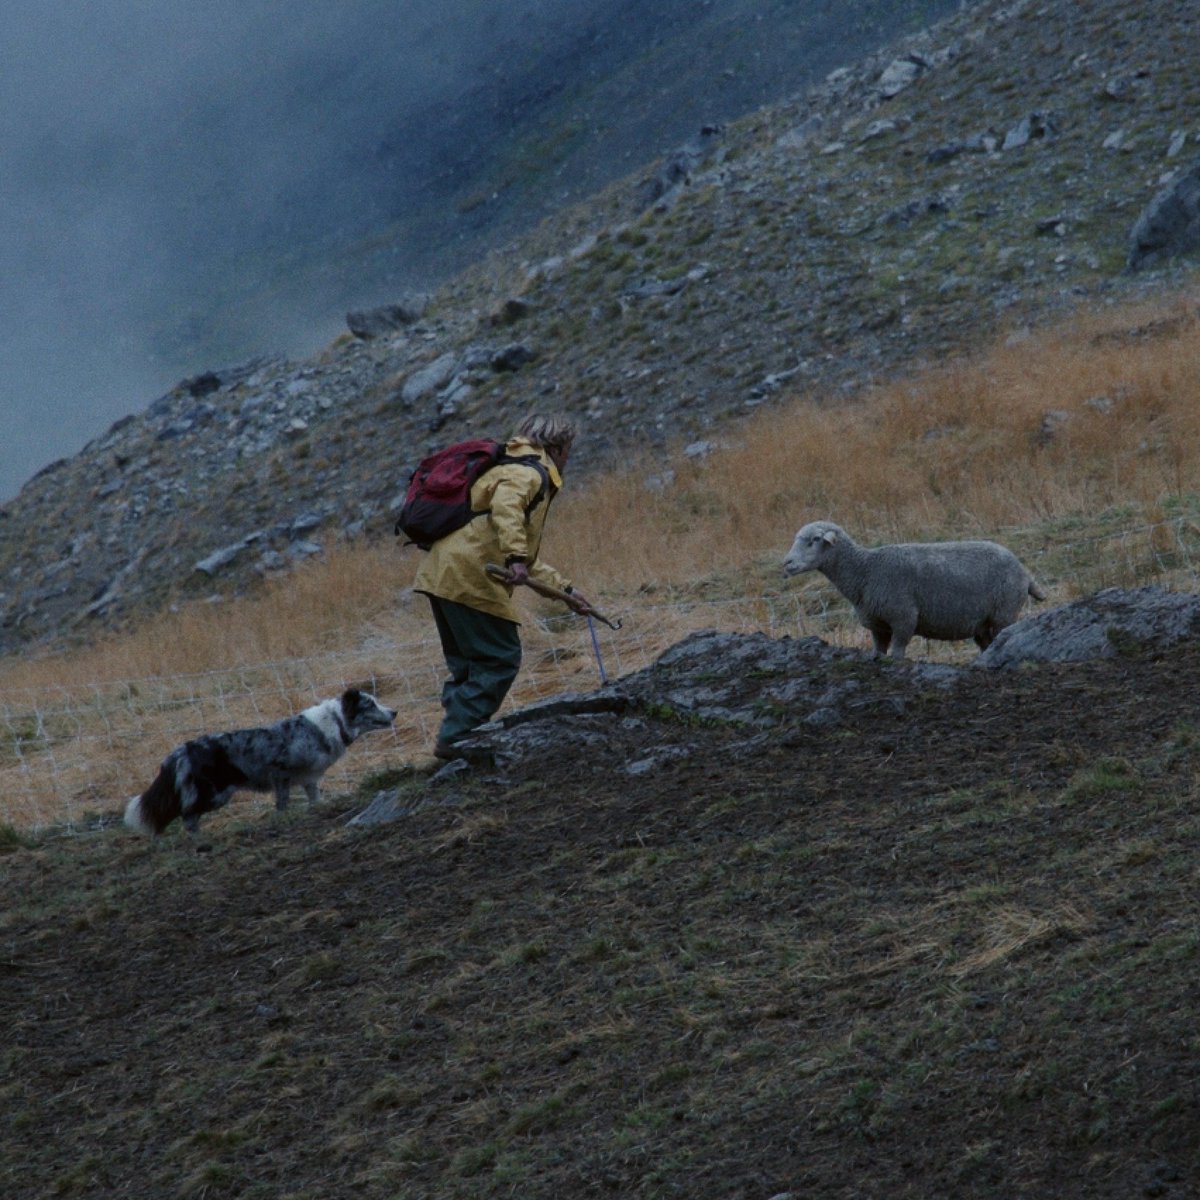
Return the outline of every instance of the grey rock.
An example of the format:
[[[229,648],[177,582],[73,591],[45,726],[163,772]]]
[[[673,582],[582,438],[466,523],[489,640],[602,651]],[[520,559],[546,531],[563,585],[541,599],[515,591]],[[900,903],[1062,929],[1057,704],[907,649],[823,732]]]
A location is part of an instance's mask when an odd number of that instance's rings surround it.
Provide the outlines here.
[[[428,305],[428,296],[414,295],[396,303],[365,310],[350,311],[346,317],[346,324],[352,334],[363,340],[369,340],[395,332],[415,323],[423,317]]]
[[[687,758],[694,754],[695,748],[691,746],[679,746],[667,747],[657,750],[645,757],[626,764],[624,770],[626,774],[636,777],[647,775],[667,765]]]
[[[901,124],[895,119],[887,118],[877,120],[868,124],[859,138],[860,145],[876,140],[897,131]]]
[[[443,788],[471,773],[471,763],[466,759],[456,759],[448,762],[437,770],[429,779],[428,784],[429,788]]]
[[[841,723],[844,718],[840,710],[835,707],[827,706],[815,709],[803,718],[803,724],[813,728],[823,729],[832,728]]]
[[[653,277],[646,278],[625,293],[629,297],[635,299],[645,299],[678,294],[686,285],[688,281],[686,277],[681,276],[666,281]]]
[[[235,560],[246,547],[261,538],[261,531],[257,531],[236,542],[225,546],[215,551],[193,565],[195,570],[210,576],[217,574],[221,569]]]
[[[961,668],[946,664],[922,662],[912,664],[911,675],[923,685],[942,690],[948,690],[956,684],[960,677]]]
[[[1050,114],[1040,110],[1035,110],[1023,118],[1006,133],[1001,147],[1005,152],[1020,148],[1035,140],[1050,138],[1056,134],[1057,130]]]
[[[661,202],[677,189],[687,183],[695,172],[712,154],[724,130],[718,125],[705,125],[694,138],[665,157],[654,174],[639,185],[638,198],[641,206],[646,207]]]
[[[942,197],[935,195],[911,201],[886,213],[880,223],[886,226],[896,225],[906,227],[919,218],[931,215],[941,215],[950,211],[949,203]]]
[[[1108,588],[1093,595],[1023,620],[1003,630],[992,645],[973,660],[971,666],[989,669],[1009,669],[1028,662],[1060,662],[1110,658],[1125,654],[1159,653],[1186,639],[1200,636],[1200,595],[1173,592],[1154,586],[1132,589]]]
[[[527,317],[532,312],[532,305],[526,299],[519,297],[509,297],[494,311],[491,317],[491,324],[495,326],[509,326]]]
[[[1053,235],[1057,237],[1064,237],[1067,232],[1067,222],[1061,214],[1050,217],[1037,219],[1034,226],[1035,232],[1038,236]]]
[[[480,727],[455,742],[455,751],[462,755],[458,761],[475,771],[503,771],[524,761],[548,754],[559,755],[568,749],[590,753],[600,759],[607,753],[611,728],[616,719],[615,713],[567,712],[548,716],[546,706],[537,706],[539,712],[517,711]]]
[[[497,372],[513,372],[535,360],[536,354],[526,343],[515,343],[507,346],[498,351],[492,356],[490,364],[493,370]]]
[[[922,72],[921,64],[909,58],[892,61],[882,72],[877,85],[880,95],[885,98],[892,98],[911,85]]]
[[[1166,259],[1200,250],[1200,161],[1179,174],[1155,195],[1139,216],[1131,231],[1127,265],[1131,272],[1160,262]]]
[[[460,356],[452,351],[442,355],[429,364],[410,375],[403,385],[400,394],[402,402],[407,405],[411,405],[441,389],[457,375],[460,369]]]
[[[1119,76],[1107,80],[1098,91],[1097,98],[1106,101],[1114,101],[1120,103],[1133,103],[1136,98],[1136,91],[1134,83],[1129,77]]]
[[[489,369],[494,351],[486,345],[476,344],[470,344],[462,351],[462,368],[463,372],[482,371]]]
[[[447,763],[429,777],[421,791],[402,800],[399,789],[385,789],[377,792],[367,807],[346,822],[347,827],[371,827],[389,824],[426,809],[451,807],[461,804],[463,799],[460,793],[450,790],[451,785],[471,775],[471,765],[462,759]]]
[[[950,161],[968,150],[966,142],[955,142],[941,145],[928,152],[925,159],[929,164],[934,165]]]
[[[157,434],[157,441],[170,441],[185,436],[193,427],[192,421],[185,419],[168,425]]]
[[[312,530],[318,527],[324,519],[321,513],[310,510],[297,515],[288,527],[288,534],[294,537]]]
[[[995,152],[1000,147],[1002,140],[993,130],[988,129],[969,138],[965,143],[966,150],[973,153],[981,153],[990,154]]]
[[[283,570],[290,565],[287,557],[275,550],[270,550],[261,555],[255,566],[255,570],[260,575]]]
[[[221,389],[221,379],[215,372],[207,371],[189,379],[182,381],[179,386],[194,397],[201,397]]]
[[[398,803],[398,789],[387,789],[377,792],[367,808],[345,823],[349,826],[371,826],[389,823],[406,814]]]
[[[740,727],[768,731],[728,743],[728,753],[751,758],[777,737],[777,727],[785,722],[817,731],[836,729],[862,715],[903,720],[913,711],[913,701],[924,689],[952,690],[972,667],[917,663],[874,663],[865,653],[829,646],[816,637],[775,639],[763,634],[728,634],[709,630],[694,634],[667,650],[654,664],[592,693],[569,693],[504,715],[463,739],[465,759],[449,764],[430,779],[426,792],[482,770],[509,774],[567,749],[587,753],[628,777],[642,778],[689,757],[689,744],[645,746],[645,728],[672,715],[713,721],[728,730]],[[1163,650],[1181,639],[1200,635],[1200,598],[1146,587],[1130,593],[1115,588],[1009,627],[973,664],[996,669],[1027,661],[1060,661]],[[360,821],[392,819],[407,812],[382,795]],[[623,761],[613,755],[621,734],[641,733],[640,746]],[[878,747],[886,753],[895,743],[889,734]],[[451,790],[445,803],[454,802],[458,794]]]

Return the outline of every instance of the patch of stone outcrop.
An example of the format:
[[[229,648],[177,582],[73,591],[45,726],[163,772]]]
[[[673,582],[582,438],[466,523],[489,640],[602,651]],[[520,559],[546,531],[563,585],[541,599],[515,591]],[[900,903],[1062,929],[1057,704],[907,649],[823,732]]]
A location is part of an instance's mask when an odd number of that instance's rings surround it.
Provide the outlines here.
[[[688,183],[696,171],[714,157],[723,131],[721,125],[704,125],[693,138],[664,157],[654,174],[640,183],[638,191],[640,208],[655,204],[666,205],[677,190]]]
[[[1170,592],[1154,585],[1135,589],[1107,588],[1093,595],[1025,619],[1003,630],[992,644],[971,663],[986,669],[1011,669],[1026,663],[1066,662],[1138,654],[1160,654],[1188,638],[1200,637],[1200,594]]]
[[[653,665],[589,693],[572,693],[550,698],[504,715],[459,742],[465,760],[448,764],[430,777],[427,788],[452,787],[468,772],[501,779],[549,756],[582,755],[632,779],[646,777],[693,757],[716,728],[733,735],[722,751],[731,758],[753,755],[781,725],[830,730],[865,717],[903,717],[917,692],[953,686],[963,676],[963,668],[913,662],[877,662],[858,651],[830,646],[815,637],[797,639],[707,631],[694,634],[665,652]],[[400,789],[381,793],[352,823],[378,823],[406,816],[427,804]],[[652,735],[657,723],[668,722],[676,736],[662,741]]]
[[[816,637],[774,639],[765,634],[736,635],[709,631],[692,635],[663,654],[651,667],[620,680],[619,686],[636,706],[689,720],[769,729],[782,722],[806,722],[827,726],[838,724],[848,715],[876,711],[895,712],[912,688],[950,686],[959,677],[961,669],[940,664],[877,662],[855,650],[831,646]]]
[[[1131,271],[1154,265],[1174,256],[1189,254],[1200,249],[1200,161],[1179,173],[1154,196],[1138,218],[1131,232],[1127,265]]]
[[[451,786],[459,778],[470,773],[470,766],[461,760],[448,765],[439,772],[437,777],[430,779],[427,786],[415,792],[394,788],[380,789],[366,808],[345,823],[350,826],[367,827],[390,823],[429,808],[449,808],[461,803],[462,795]]]
[[[293,563],[322,552],[323,544],[303,535],[321,523],[322,514],[309,512],[291,521],[285,521],[268,528],[252,531],[236,541],[216,549],[194,564],[195,571],[213,578],[239,560],[249,558],[257,572],[262,573],[281,569]]]
[[[346,315],[346,324],[352,334],[362,340],[370,340],[403,330],[421,320],[428,308],[429,296],[422,294],[415,294],[394,303],[363,310],[353,310]]]
[[[718,728],[728,735],[721,752],[731,758],[753,755],[783,727],[821,731],[908,716],[920,694],[957,687],[970,668],[913,661],[877,660],[861,651],[831,646],[815,637],[774,639],[766,635],[705,631],[691,635],[661,655],[654,664],[589,693],[570,693],[544,699],[479,728],[460,743],[465,758],[440,768],[417,794],[399,789],[381,792],[351,824],[376,824],[398,819],[427,806],[458,803],[455,786],[473,776],[495,779],[499,787],[510,774],[551,757],[578,754],[614,773],[637,780],[670,769],[696,755]],[[1200,596],[1147,587],[1134,590],[1108,589],[1009,626],[970,666],[996,670],[1022,665],[1162,653],[1185,639],[1200,637]],[[673,729],[671,738],[654,735],[666,723]]]
[[[1022,118],[1008,130],[1001,145],[1001,149],[1007,151],[1022,148],[1031,142],[1056,136],[1057,129],[1053,115],[1039,110],[1035,110]]]

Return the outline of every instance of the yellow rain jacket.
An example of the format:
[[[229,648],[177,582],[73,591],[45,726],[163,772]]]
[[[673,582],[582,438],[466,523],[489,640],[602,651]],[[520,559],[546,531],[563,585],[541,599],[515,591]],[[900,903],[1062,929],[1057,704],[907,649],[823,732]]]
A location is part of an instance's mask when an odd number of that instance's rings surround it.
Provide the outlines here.
[[[548,472],[550,487],[526,520],[526,511],[542,486],[542,476],[534,467],[508,462],[489,469],[472,485],[471,507],[482,514],[435,543],[424,557],[413,584],[414,591],[433,595],[519,624],[519,617],[512,599],[514,587],[489,577],[484,567],[489,561],[504,566],[511,557],[524,557],[531,577],[564,591],[572,584],[550,565],[536,561],[551,498],[563,483],[560,474],[548,455],[521,437],[509,441],[505,453],[511,456],[536,456]]]

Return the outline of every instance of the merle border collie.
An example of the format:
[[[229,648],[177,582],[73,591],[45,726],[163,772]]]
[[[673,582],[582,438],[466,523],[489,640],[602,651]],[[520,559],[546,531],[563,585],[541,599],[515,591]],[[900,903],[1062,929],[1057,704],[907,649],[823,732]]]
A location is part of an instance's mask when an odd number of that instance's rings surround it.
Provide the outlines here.
[[[371,731],[389,727],[397,714],[364,690],[349,688],[339,697],[328,699],[273,725],[197,737],[174,749],[163,762],[156,778],[141,794],[130,799],[125,810],[125,824],[140,832],[157,836],[178,817],[190,833],[196,833],[201,815],[224,807],[237,789],[274,793],[277,811],[287,808],[292,784],[302,785],[311,803],[319,801],[319,780],[355,739]]]

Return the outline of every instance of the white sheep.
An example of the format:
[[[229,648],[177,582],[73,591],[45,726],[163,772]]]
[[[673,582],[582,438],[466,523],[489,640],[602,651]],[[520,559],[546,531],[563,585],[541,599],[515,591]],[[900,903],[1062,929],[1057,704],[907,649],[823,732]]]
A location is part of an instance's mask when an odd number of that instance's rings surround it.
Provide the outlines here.
[[[1009,549],[990,541],[896,544],[871,549],[860,547],[841,527],[829,521],[816,521],[801,527],[783,564],[786,576],[820,570],[853,605],[862,624],[871,632],[877,657],[891,651],[893,658],[902,659],[913,635],[942,640],[973,639],[982,651],[1002,629],[1014,622],[1029,595],[1040,601],[1047,596],[1024,566]]]

